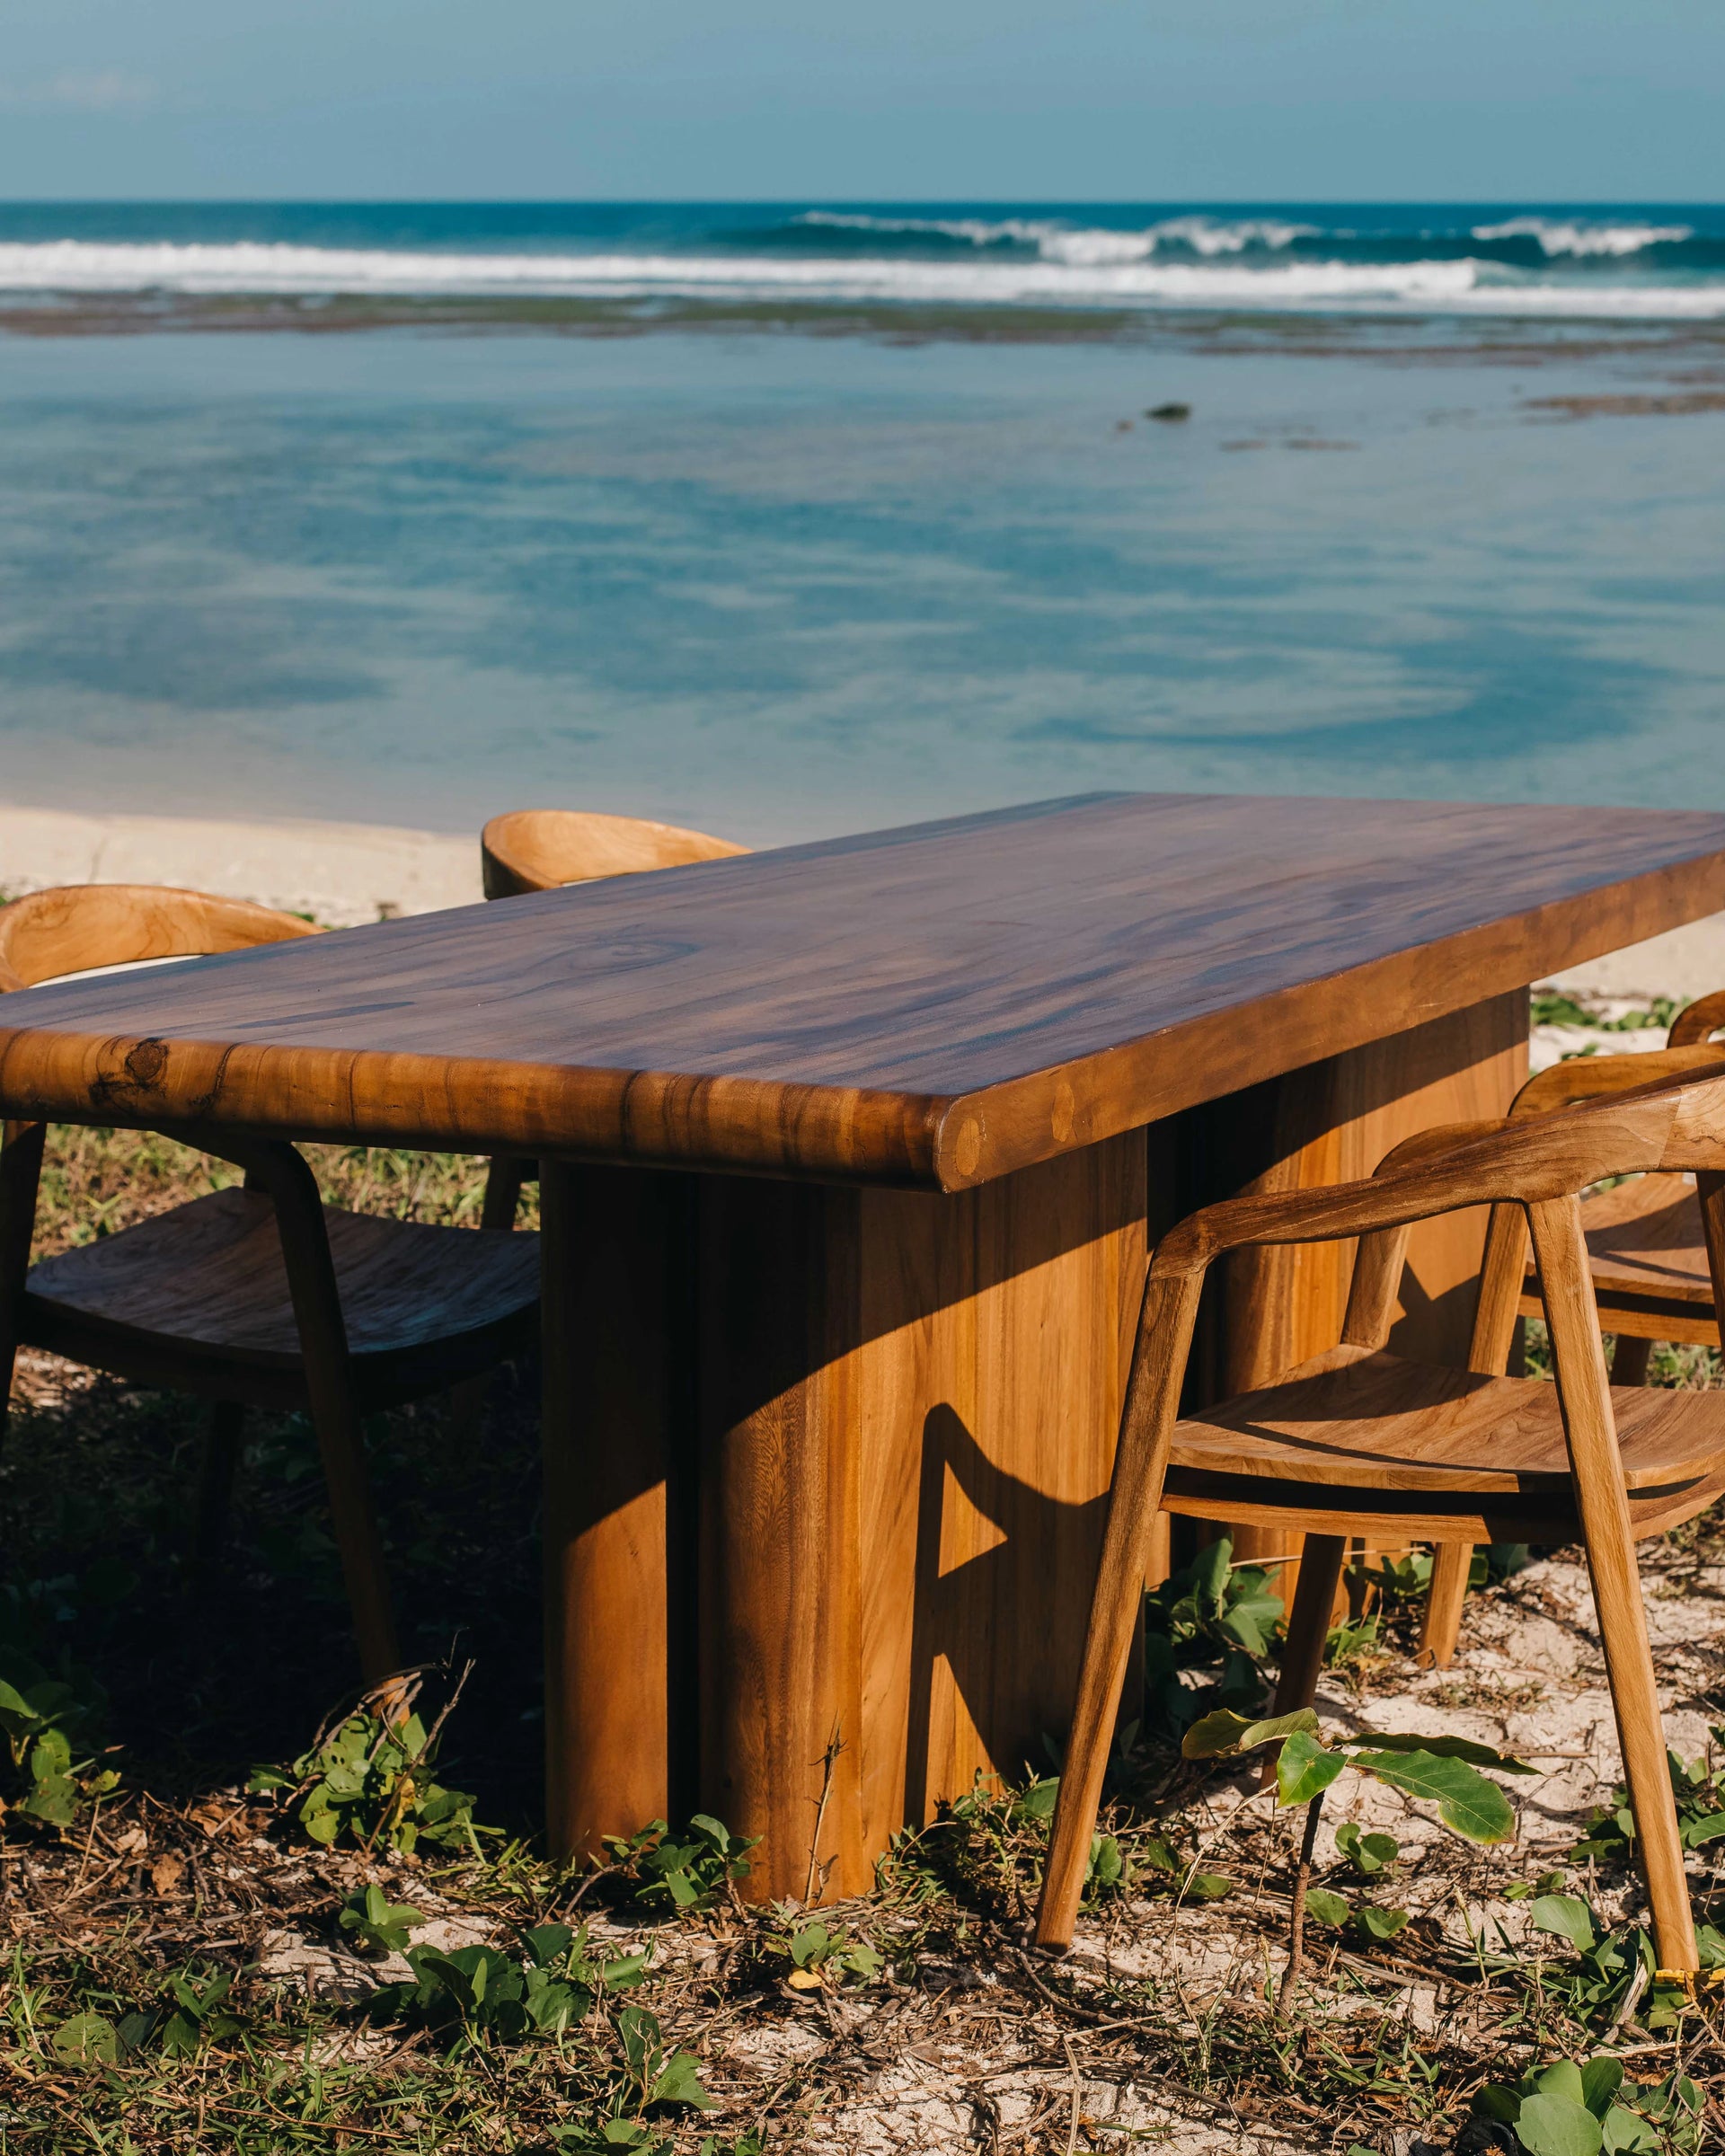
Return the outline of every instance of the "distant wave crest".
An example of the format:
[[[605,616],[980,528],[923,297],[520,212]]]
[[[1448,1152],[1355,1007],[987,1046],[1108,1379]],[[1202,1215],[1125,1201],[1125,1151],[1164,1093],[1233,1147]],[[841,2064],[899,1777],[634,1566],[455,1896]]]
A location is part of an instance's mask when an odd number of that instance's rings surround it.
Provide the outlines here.
[[[1651,246],[1681,243],[1695,237],[1693,225],[1657,225],[1642,223],[1586,223],[1571,219],[1552,219],[1531,215],[1514,217],[1495,225],[1473,225],[1471,236],[1482,242],[1530,238],[1535,241],[1547,257],[1630,257]]]
[[[880,234],[929,235],[966,242],[979,249],[1017,246],[1033,250],[1042,260],[1080,267],[1144,261],[1159,252],[1188,252],[1205,258],[1238,254],[1254,249],[1280,250],[1300,238],[1320,236],[1320,227],[1270,218],[1222,220],[1199,214],[1173,217],[1135,230],[1097,226],[1075,226],[1052,219],[1006,219],[889,217],[873,214],[811,210],[794,220],[801,225]]]
[[[1206,219],[1189,220],[1211,243],[1178,260],[1149,245],[1108,252],[1094,228],[1068,234],[1064,250],[1046,245],[1036,220],[1036,250],[933,259],[879,254],[792,257],[764,252],[465,252],[261,243],[149,244],[75,241],[0,243],[0,292],[452,296],[555,295],[611,298],[716,297],[837,302],[1171,307],[1249,307],[1277,311],[1330,309],[1699,319],[1725,317],[1725,282],[1548,281],[1504,262],[1472,257],[1367,262],[1288,257],[1277,239],[1243,240],[1243,220],[1223,245]],[[1150,235],[1121,233],[1108,240],[1142,242]],[[1252,245],[1272,250],[1272,260],[1252,257]]]

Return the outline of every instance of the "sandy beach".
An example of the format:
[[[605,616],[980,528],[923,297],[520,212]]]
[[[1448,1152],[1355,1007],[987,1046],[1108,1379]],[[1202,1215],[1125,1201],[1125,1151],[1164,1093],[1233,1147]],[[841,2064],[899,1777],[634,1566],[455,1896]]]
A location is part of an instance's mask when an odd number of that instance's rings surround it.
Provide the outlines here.
[[[9,898],[58,885],[92,881],[176,885],[243,898],[313,917],[326,926],[346,926],[476,902],[482,899],[478,838],[391,826],[294,819],[259,821],[117,814],[96,816],[0,803],[0,892]]]

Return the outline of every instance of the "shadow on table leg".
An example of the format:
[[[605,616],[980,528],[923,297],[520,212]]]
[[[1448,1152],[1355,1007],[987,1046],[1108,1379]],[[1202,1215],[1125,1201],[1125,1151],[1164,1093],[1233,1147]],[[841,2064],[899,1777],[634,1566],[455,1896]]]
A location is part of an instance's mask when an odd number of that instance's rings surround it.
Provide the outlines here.
[[[1052,1769],[1064,1739],[1077,1679],[1083,1627],[1051,1622],[1056,1599],[1089,1603],[1106,1508],[1105,1495],[1078,1505],[1048,1497],[992,1463],[953,1409],[941,1404],[924,1418],[920,1463],[904,1813],[913,1825],[930,1817],[936,1799],[961,1795],[978,1766],[1011,1780]]]

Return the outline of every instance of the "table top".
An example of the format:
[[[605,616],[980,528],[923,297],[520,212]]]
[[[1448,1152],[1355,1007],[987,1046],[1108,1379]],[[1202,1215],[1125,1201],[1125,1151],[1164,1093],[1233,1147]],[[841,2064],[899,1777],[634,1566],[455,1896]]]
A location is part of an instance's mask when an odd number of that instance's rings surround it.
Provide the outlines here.
[[[1092,795],[598,882],[155,969],[43,986],[0,1000],[0,1105],[6,1114],[169,1127],[223,1124],[294,1136],[505,1150],[958,1189],[1509,990],[1725,906],[1725,816],[1697,813],[1216,796]]]

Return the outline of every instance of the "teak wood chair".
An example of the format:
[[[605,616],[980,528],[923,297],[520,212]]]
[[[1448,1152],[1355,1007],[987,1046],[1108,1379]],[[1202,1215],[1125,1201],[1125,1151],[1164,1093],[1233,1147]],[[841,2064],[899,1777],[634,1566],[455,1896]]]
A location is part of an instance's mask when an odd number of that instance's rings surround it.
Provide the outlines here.
[[[579,811],[549,809],[508,812],[488,820],[481,834],[482,887],[487,900],[500,899],[580,883],[746,854],[749,849],[718,836],[650,820]],[[499,1156],[489,1171],[482,1222],[486,1228],[509,1228],[515,1221],[524,1184],[534,1177],[532,1163],[521,1158]]]
[[[1680,1177],[1648,1175],[1583,1198],[1581,1219],[1602,1329],[1616,1337],[1611,1368],[1614,1385],[1644,1384],[1652,1345],[1660,1340],[1719,1348],[1721,1337],[1700,1202],[1694,1189]],[[1688,1006],[1672,1024],[1665,1050],[1629,1055],[1573,1056],[1530,1077],[1510,1107],[1511,1119],[1544,1115],[1725,1060],[1725,1043],[1711,1044],[1714,1030],[1725,1025],[1725,992],[1717,992]],[[1537,1266],[1529,1251],[1526,1224],[1519,1208],[1505,1206],[1492,1214],[1482,1267],[1480,1307],[1471,1367],[1499,1374],[1508,1367],[1517,1318],[1545,1315]],[[1422,1654],[1438,1667],[1448,1667],[1455,1653],[1470,1573],[1472,1550],[1451,1542],[1436,1552],[1420,1643]]]
[[[491,900],[614,876],[647,871],[747,853],[748,849],[730,841],[696,831],[649,820],[570,810],[523,810],[495,816],[483,827],[481,843],[484,896]]]
[[[367,1493],[361,1416],[447,1388],[531,1346],[538,1316],[537,1238],[373,1218],[323,1206],[310,1167],[291,1144],[204,1130],[173,1134],[244,1171],[244,1184],[188,1201],[105,1238],[30,1265],[46,1127],[13,1121],[0,1150],[0,1426],[19,1347],[35,1347],[138,1384],[187,1392],[214,1403],[197,1511],[197,1550],[208,1560],[226,1508],[247,1407],[308,1410],[315,1430],[364,1677],[374,1687],[400,1666],[383,1557]],[[0,909],[0,993],[101,967],[228,952],[316,932],[296,918],[242,902],[158,887],[92,885],[40,892]]]
[[[1684,1074],[1557,1116],[1434,1129],[1403,1144],[1373,1179],[1319,1190],[1229,1200],[1190,1215],[1165,1236],[1153,1257],[1140,1316],[1079,1688],[1038,1919],[1038,1942],[1062,1949],[1070,1943],[1157,1509],[1261,1523],[1306,1535],[1276,1710],[1310,1703],[1347,1537],[1393,1529],[1440,1543],[1581,1538],[1585,1544],[1661,1968],[1693,1973],[1698,1962],[1633,1542],[1695,1515],[1725,1489],[1725,1394],[1609,1386],[1578,1194],[1605,1178],[1633,1172],[1695,1172],[1717,1296],[1725,1276],[1725,1080],[1715,1063],[1705,1075]],[[1384,1350],[1412,1223],[1482,1203],[1524,1210],[1539,1264],[1555,1365],[1556,1384],[1403,1361]],[[1342,1342],[1277,1383],[1181,1420],[1178,1405],[1206,1271],[1231,1249],[1360,1237]]]

